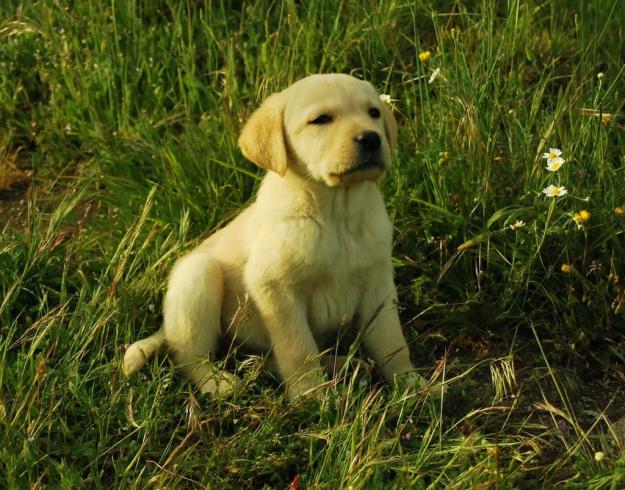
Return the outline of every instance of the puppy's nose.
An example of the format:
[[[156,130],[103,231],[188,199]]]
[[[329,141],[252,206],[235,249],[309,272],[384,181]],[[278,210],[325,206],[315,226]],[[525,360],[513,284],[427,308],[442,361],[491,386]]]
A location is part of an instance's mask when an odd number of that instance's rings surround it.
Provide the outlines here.
[[[368,151],[374,151],[379,149],[381,145],[381,140],[380,136],[377,132],[373,131],[363,131],[355,136],[354,141],[358,143],[362,148]]]

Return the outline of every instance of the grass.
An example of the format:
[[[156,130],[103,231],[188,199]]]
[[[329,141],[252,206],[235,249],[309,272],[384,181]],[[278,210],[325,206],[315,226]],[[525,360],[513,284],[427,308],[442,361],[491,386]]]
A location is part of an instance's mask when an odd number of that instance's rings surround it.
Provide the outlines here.
[[[0,7],[0,402],[0,488],[80,487],[337,488],[623,488],[625,484],[625,245],[625,142],[623,62],[625,11],[618,0],[531,2],[369,2],[312,0],[305,2],[154,1],[20,2],[9,0]],[[396,231],[395,265],[405,327],[416,363],[426,376],[436,368],[449,380],[450,392],[439,402],[424,393],[407,397],[370,374],[348,372],[321,402],[287,403],[278,382],[262,368],[262,359],[240,356],[236,368],[247,386],[229,401],[201,396],[160,356],[134,378],[125,379],[119,371],[124,345],[158,328],[164,281],[175,259],[233,216],[252,197],[262,173],[242,158],[235,144],[241,123],[265,96],[310,73],[337,71],[361,76],[392,97],[401,128],[396,164],[383,186]],[[547,172],[541,154],[553,146],[562,149],[566,164],[556,173]],[[567,196],[549,199],[540,191],[550,183],[567,187]],[[572,217],[584,209],[591,217],[579,226]],[[417,56],[428,49],[432,58],[424,63]],[[510,229],[520,219],[526,226]]]

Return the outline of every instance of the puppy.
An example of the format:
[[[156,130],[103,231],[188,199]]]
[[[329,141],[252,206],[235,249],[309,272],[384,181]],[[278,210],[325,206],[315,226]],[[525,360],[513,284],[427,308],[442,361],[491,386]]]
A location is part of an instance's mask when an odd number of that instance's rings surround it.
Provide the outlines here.
[[[312,75],[267,98],[252,115],[240,134],[239,145],[244,155],[255,164],[268,170],[254,202],[231,222],[177,261],[170,276],[164,303],[164,324],[158,332],[129,346],[122,366],[127,375],[139,369],[149,356],[166,344],[177,366],[205,392],[222,395],[232,390],[237,380],[233,374],[218,371],[210,363],[222,335],[257,352],[270,354],[292,400],[314,389],[323,380],[319,346],[347,321],[359,328],[364,345],[382,375],[389,381],[402,374],[411,385],[424,386],[425,380],[414,372],[409,350],[400,325],[391,259],[392,227],[377,183],[391,165],[392,151],[397,139],[397,127],[393,116],[371,84],[343,74]]]

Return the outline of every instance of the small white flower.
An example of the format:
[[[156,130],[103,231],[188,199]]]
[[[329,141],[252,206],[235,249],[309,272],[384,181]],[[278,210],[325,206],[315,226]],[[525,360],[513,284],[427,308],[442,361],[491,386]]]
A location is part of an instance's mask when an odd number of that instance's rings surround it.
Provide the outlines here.
[[[605,458],[605,454],[601,451],[599,451],[595,453],[594,456],[595,461],[600,462]]]
[[[555,172],[559,170],[561,168],[565,161],[563,158],[559,157],[554,157],[556,158],[550,158],[548,159],[546,168],[548,171]]]
[[[440,67],[437,67],[432,73],[428,81],[428,85],[429,84],[433,83],[440,74],[441,71]]]
[[[64,129],[66,132],[70,132],[72,129],[70,124],[69,123],[65,125]]]
[[[525,226],[527,224],[522,220],[518,220],[513,224],[509,225],[511,230],[516,230]]]
[[[542,192],[548,197],[559,197],[563,196],[568,193],[567,189],[563,186],[559,186],[549,185],[548,187],[544,188]]]
[[[544,153],[542,157],[543,158],[547,159],[548,161],[554,159],[559,158],[562,153],[563,152],[559,149],[555,148],[551,148],[550,147],[549,152]]]
[[[383,94],[379,95],[379,97],[382,102],[387,104],[391,104],[391,96],[387,94]]]

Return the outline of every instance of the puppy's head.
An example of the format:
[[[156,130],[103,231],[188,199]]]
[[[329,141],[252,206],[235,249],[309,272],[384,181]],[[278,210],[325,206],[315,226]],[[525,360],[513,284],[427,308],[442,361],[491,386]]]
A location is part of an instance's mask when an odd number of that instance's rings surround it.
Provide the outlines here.
[[[397,127],[392,113],[381,100],[371,84],[347,75],[331,74],[310,76],[295,83],[285,90],[267,98],[246,124],[239,139],[239,145],[247,158],[258,165],[283,175],[289,170],[325,183],[329,186],[349,185],[365,180],[376,180],[382,177],[391,164],[391,151],[396,142]]]

